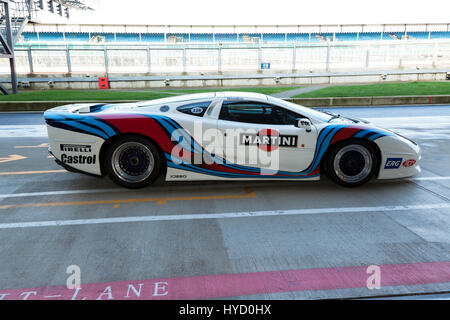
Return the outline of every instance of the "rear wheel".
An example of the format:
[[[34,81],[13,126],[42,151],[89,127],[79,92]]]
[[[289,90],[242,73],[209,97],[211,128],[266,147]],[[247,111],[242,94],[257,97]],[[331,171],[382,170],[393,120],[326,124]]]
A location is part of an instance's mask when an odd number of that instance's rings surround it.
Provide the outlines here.
[[[363,141],[346,141],[335,147],[329,155],[327,161],[327,171],[330,178],[339,184],[348,187],[353,187],[361,185],[369,181],[375,173],[378,164],[378,160],[374,148],[369,144]]]
[[[158,151],[152,143],[143,137],[133,136],[135,137],[124,137],[114,141],[109,146],[105,154],[105,168],[109,176],[115,183],[128,188],[141,188],[150,184],[159,176],[161,169],[161,159]]]

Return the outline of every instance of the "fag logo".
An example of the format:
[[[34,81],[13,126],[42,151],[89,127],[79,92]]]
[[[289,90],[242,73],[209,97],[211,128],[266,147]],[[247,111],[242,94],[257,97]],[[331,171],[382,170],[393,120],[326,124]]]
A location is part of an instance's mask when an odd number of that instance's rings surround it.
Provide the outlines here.
[[[384,169],[397,169],[399,168],[401,164],[403,159],[401,158],[387,158],[386,163]]]
[[[298,137],[295,135],[280,135],[278,131],[273,129],[264,129],[255,134],[250,134],[242,133],[240,136],[240,140],[241,144],[246,145],[257,145],[259,149],[269,152],[273,151],[281,147],[297,147],[298,143]]]
[[[417,161],[413,159],[409,159],[409,160],[404,161],[402,165],[405,167],[409,167],[413,166],[416,162]]]

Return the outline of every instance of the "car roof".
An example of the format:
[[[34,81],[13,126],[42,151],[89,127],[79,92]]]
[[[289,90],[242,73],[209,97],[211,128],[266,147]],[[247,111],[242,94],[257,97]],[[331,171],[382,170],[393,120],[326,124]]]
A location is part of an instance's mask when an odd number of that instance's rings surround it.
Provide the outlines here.
[[[164,98],[146,101],[140,102],[137,104],[140,106],[147,106],[163,104],[167,104],[186,101],[195,100],[209,99],[220,98],[230,98],[249,99],[268,100],[267,96],[263,94],[248,92],[224,91],[226,92],[211,92],[190,94],[182,95],[178,95],[171,97]]]
[[[268,100],[267,96],[263,94],[251,92],[231,91],[226,91],[222,92],[218,92],[216,93],[216,97],[227,98],[236,98],[255,99]]]
[[[167,104],[185,101],[203,99],[212,99],[216,96],[214,92],[209,92],[207,93],[199,93],[193,94],[179,95],[175,95],[171,97],[162,98],[158,99],[151,100],[139,102],[138,105],[143,106],[148,106],[162,104]]]

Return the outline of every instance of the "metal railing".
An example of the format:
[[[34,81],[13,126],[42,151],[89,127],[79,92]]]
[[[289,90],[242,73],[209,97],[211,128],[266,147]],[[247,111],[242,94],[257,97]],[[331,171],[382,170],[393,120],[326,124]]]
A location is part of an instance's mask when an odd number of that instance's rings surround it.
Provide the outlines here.
[[[16,60],[19,73],[124,73],[153,73],[157,74],[172,73],[209,73],[261,71],[261,66],[270,64],[270,70],[288,72],[318,72],[383,70],[432,68],[436,67],[443,68],[450,67],[450,40],[424,40],[420,41],[379,41],[359,43],[353,42],[332,42],[313,44],[298,43],[290,44],[231,44],[221,45],[213,44],[129,45],[45,45],[41,44],[35,45],[20,44],[16,46]],[[6,72],[6,65],[0,64],[0,72]]]

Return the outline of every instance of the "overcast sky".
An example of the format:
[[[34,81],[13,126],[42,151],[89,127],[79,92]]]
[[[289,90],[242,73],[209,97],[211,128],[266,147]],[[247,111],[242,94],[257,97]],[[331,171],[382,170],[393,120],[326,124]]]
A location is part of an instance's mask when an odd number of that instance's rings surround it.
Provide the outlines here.
[[[85,0],[86,3],[96,8],[94,12],[71,13],[73,18],[71,22],[103,24],[113,23],[124,24],[167,24],[210,25],[233,24],[260,25],[265,24],[347,24],[408,23],[450,23],[450,0],[310,0],[306,1],[300,0],[171,0]]]

